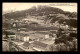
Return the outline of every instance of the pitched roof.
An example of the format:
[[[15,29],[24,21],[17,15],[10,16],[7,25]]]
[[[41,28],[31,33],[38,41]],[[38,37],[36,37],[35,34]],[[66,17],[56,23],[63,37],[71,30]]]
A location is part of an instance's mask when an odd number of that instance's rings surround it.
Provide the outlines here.
[[[28,47],[30,45],[29,42],[25,42],[23,45],[23,46]]]
[[[52,31],[49,32],[56,34],[58,32],[54,31],[50,30]]]
[[[31,44],[33,44],[46,48],[47,46],[47,44],[37,41],[35,41]]]
[[[17,33],[18,35],[23,36],[30,36],[28,34],[24,33]]]
[[[49,34],[49,32],[47,32],[43,31],[45,32],[40,31],[42,32],[37,32],[35,33],[44,34]]]

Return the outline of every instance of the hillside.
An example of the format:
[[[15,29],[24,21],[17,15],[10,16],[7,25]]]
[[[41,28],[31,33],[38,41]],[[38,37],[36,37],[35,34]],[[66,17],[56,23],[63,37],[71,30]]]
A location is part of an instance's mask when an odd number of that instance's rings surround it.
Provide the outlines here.
[[[6,17],[7,19],[20,19],[20,20],[25,18],[25,19],[28,18],[28,19],[32,19],[32,18],[35,19],[36,21],[41,21],[41,18],[44,21],[49,23],[54,23],[54,22],[59,20],[59,23],[63,23],[65,19],[69,19],[69,18],[77,18],[77,13],[76,12],[72,12],[72,13],[71,12],[64,11],[58,8],[50,7],[50,6],[41,6],[40,4],[39,6],[36,7],[36,6],[34,6],[29,9],[26,10],[22,10],[22,11],[10,12],[10,13],[7,13],[2,16]],[[70,24],[71,22],[66,24]],[[49,15],[52,14],[52,16]],[[33,18],[32,16],[34,16]],[[45,17],[43,17],[44,15]],[[68,22],[68,21],[65,21]],[[28,17],[29,16],[29,17]],[[64,20],[63,19],[64,19]],[[33,21],[33,20],[32,21]],[[63,20],[63,21],[62,21]],[[75,21],[74,21],[75,22]]]
[[[64,13],[64,11],[58,8],[56,8],[48,6],[41,6],[35,7],[35,6],[27,10],[18,11],[14,12],[7,13],[2,16],[4,16],[8,18],[12,18],[16,19],[14,18],[24,17],[28,15],[40,15],[38,16],[42,15],[40,16],[44,15],[42,14],[47,15],[51,13],[62,13],[60,14]]]

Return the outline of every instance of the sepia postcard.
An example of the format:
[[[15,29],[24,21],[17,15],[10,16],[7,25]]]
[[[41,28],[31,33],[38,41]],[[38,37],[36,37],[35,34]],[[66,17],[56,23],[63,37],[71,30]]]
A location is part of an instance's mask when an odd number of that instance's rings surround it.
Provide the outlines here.
[[[77,13],[78,15],[77,9],[77,5],[79,4],[75,3],[16,3],[12,2],[14,3],[10,3],[6,2],[8,3],[3,2],[2,5],[2,51],[5,52],[22,52],[20,51],[26,52],[24,51],[33,52],[37,51],[41,52],[42,50],[42,52],[51,51],[51,52],[58,51],[56,52],[61,51],[78,51],[77,48],[78,50],[77,35]]]

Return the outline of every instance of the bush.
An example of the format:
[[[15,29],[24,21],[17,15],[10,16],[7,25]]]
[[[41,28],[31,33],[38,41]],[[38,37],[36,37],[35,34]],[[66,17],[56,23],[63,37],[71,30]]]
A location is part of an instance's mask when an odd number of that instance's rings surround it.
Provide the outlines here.
[[[70,37],[74,37],[77,38],[77,33],[70,33]]]
[[[66,34],[59,33],[63,30],[60,29],[58,34],[56,35],[58,35],[56,39],[55,38],[55,43],[57,46],[56,47],[57,51],[77,51],[77,34],[76,33],[72,33],[68,36],[64,35]],[[62,43],[63,43],[63,44],[62,45]]]

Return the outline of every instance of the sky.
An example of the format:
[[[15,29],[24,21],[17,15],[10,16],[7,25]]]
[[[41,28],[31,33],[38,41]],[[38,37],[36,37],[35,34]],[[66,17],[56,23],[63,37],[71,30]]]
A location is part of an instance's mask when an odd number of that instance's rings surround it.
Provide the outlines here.
[[[4,12],[13,10],[18,11],[28,9],[32,7],[33,6],[42,5],[46,5],[59,8],[65,11],[73,12],[77,12],[77,3],[3,3],[2,6],[3,13]]]

